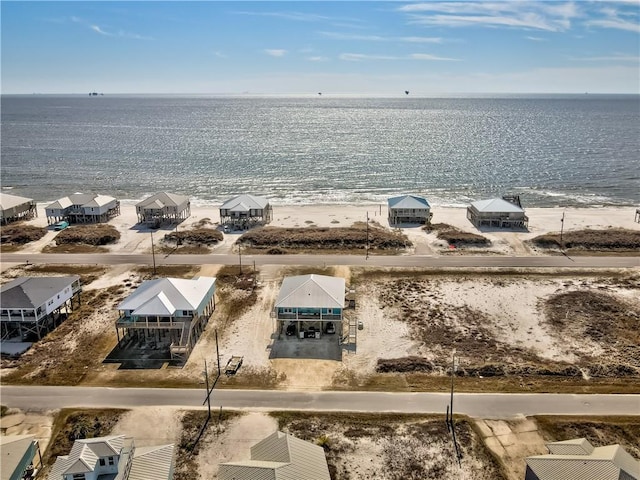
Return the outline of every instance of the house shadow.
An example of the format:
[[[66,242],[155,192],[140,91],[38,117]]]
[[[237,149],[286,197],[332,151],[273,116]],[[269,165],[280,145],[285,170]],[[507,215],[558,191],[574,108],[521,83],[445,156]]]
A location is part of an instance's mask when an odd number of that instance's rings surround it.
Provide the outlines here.
[[[505,232],[524,233],[528,233],[529,229],[525,227],[501,227],[483,226],[474,227],[480,232],[483,233],[498,233]]]
[[[144,223],[137,223],[131,226],[128,230],[133,230],[142,233],[158,232],[162,231],[166,233],[170,232],[176,229],[180,225],[187,219],[183,219],[178,222],[167,223],[163,223],[155,225],[152,225]]]
[[[320,338],[299,338],[299,336],[289,336],[282,334],[274,336],[272,343],[269,347],[269,359],[288,358],[329,360],[342,361],[342,347],[336,334],[325,334]]]
[[[103,363],[116,363],[120,364],[118,370],[132,370],[159,369],[163,368],[165,364],[172,366],[181,366],[176,361],[171,359],[171,356],[168,342],[162,342],[156,343],[154,342],[140,343],[133,338],[125,343],[121,342],[115,346],[103,361]]]
[[[409,229],[425,227],[426,223],[391,223],[391,222],[387,220],[387,223],[390,229]]]

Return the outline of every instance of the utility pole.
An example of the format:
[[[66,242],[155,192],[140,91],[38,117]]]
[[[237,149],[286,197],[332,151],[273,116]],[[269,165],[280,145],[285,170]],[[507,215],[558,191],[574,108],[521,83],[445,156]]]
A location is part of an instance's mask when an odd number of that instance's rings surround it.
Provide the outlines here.
[[[152,231],[150,232],[151,238],[151,247],[152,251],[153,267],[153,275],[156,275],[156,270],[155,253],[153,239],[153,233]]]
[[[563,229],[565,216],[565,212],[563,209],[563,212],[561,220],[561,225],[560,240],[560,244],[561,250],[564,250],[563,241]]]
[[[367,234],[366,243],[366,257],[364,258],[368,259],[369,255],[369,217],[368,212],[367,210],[366,219],[366,236]]]
[[[204,362],[205,370],[204,370],[206,386],[207,396],[208,411],[208,415],[207,422],[211,417],[211,413],[210,396],[209,385],[208,372],[206,360],[205,358]]]

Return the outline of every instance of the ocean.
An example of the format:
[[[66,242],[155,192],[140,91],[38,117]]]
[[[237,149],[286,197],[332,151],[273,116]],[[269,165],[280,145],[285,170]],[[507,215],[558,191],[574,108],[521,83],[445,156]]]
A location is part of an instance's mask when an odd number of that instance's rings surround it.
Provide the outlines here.
[[[435,98],[396,97],[392,98],[325,96],[280,97],[256,96],[176,96],[2,95],[1,100],[1,191],[29,197],[43,203],[78,191],[102,193],[130,202],[162,190],[191,196],[193,204],[215,205],[236,194],[249,193],[269,197],[273,204],[338,204],[381,203],[391,196],[411,193],[426,197],[433,205],[463,206],[474,200],[517,193],[525,207],[618,205],[640,205],[640,95],[561,95]]]

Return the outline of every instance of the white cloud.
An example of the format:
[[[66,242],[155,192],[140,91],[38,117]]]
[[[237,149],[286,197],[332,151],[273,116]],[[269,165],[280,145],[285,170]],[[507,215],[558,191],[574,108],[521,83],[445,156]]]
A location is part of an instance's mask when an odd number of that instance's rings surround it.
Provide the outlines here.
[[[540,37],[528,36],[525,37],[525,38],[532,41],[539,42],[544,42],[548,41],[548,39]]]
[[[79,17],[71,16],[70,19],[73,23],[78,23],[101,35],[109,37],[125,38],[129,38],[139,40],[153,40],[152,37],[145,36],[134,33],[128,32],[121,30],[117,32],[111,32],[98,25],[89,23],[89,22]]]
[[[216,57],[223,58],[227,58],[227,55],[220,51],[214,51],[213,53]]]
[[[409,58],[417,60],[438,61],[460,61],[460,59],[451,58],[445,57],[441,57],[433,55],[420,53],[409,54]]]
[[[329,58],[328,57],[320,56],[310,56],[312,57],[307,57],[307,60],[314,62],[324,62],[329,60]]]
[[[443,43],[443,39],[440,37],[421,37],[417,36],[401,37],[389,37],[377,35],[365,35],[345,33],[321,31],[320,34],[328,38],[339,40],[367,41],[378,42],[395,42],[418,43],[432,43],[436,44]]]
[[[610,19],[590,20],[585,23],[586,26],[595,27],[609,28],[635,32],[640,33],[640,24],[636,21],[629,21],[617,18],[608,18]]]
[[[282,57],[286,55],[287,51],[283,49],[264,49],[265,53],[270,56],[277,57]]]
[[[90,28],[97,33],[98,33],[105,36],[112,36],[114,35],[107,32],[106,32],[96,25],[91,25]]]
[[[395,56],[371,54],[343,53],[339,55],[339,59],[346,61],[353,61],[355,62],[373,60],[392,60],[390,61],[404,60],[439,61],[460,61],[459,59],[440,57],[433,55],[421,53],[414,53],[403,56]]]
[[[401,6],[398,11],[410,14],[410,23],[418,24],[456,27],[473,25],[478,26],[533,29],[552,31],[563,31],[570,28],[572,19],[581,15],[573,2],[560,3],[536,1],[468,2],[438,2],[413,4]]]
[[[397,60],[401,57],[394,56],[378,55],[365,54],[347,53],[343,53],[339,55],[340,60],[351,61],[376,60]]]

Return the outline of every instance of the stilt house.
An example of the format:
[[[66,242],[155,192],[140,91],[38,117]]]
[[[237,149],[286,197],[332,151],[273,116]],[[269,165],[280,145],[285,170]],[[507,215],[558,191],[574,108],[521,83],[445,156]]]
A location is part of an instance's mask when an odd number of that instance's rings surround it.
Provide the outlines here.
[[[34,200],[24,197],[4,193],[0,193],[0,224],[4,225],[11,222],[21,220],[28,220],[34,217],[37,217],[37,208]]]
[[[66,221],[70,223],[95,223],[106,222],[115,216],[120,215],[120,202],[112,196],[89,194],[76,193],[62,198],[48,205],[45,209],[48,224],[52,224],[62,221]]]
[[[158,226],[165,223],[179,223],[190,216],[190,199],[186,196],[164,192],[159,192],[147,198],[136,204],[136,211],[139,223]]]
[[[163,278],[144,282],[116,308],[121,312],[116,324],[118,342],[125,344],[130,341],[159,344],[168,344],[172,360],[186,362],[191,352],[205,328],[211,315],[215,308],[215,277],[197,277],[193,279]]]
[[[248,228],[257,225],[262,225],[267,224],[273,219],[273,210],[267,198],[245,194],[227,200],[220,208],[220,223],[223,225],[230,225],[236,228]]]

